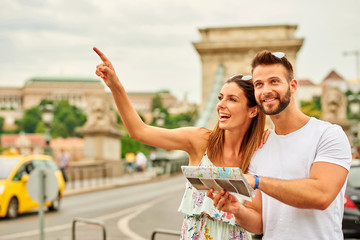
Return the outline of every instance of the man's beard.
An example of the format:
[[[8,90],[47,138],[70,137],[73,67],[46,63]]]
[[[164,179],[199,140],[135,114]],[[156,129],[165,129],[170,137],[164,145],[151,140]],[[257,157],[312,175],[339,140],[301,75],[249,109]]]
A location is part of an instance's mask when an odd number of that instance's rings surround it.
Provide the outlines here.
[[[267,115],[275,115],[280,113],[281,112],[289,105],[291,96],[290,88],[289,87],[284,97],[283,99],[280,95],[279,97],[279,101],[280,101],[276,109],[270,110],[271,109],[267,110],[263,107],[263,102],[260,103],[262,104],[259,104],[261,110]]]

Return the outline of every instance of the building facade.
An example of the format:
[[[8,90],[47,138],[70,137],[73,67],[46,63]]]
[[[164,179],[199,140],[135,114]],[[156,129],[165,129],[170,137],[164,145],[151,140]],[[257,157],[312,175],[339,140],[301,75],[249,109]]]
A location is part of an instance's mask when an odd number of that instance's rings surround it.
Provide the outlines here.
[[[296,93],[297,101],[301,102],[302,101],[312,101],[314,97],[322,96],[321,95],[321,86],[312,82],[310,79],[299,79]]]
[[[68,100],[70,104],[75,106],[86,113],[91,98],[98,97],[104,97],[111,99],[113,109],[117,109],[114,101],[110,92],[106,91],[105,84],[99,79],[79,77],[49,76],[51,77],[34,77],[26,81],[23,87],[0,87],[0,116],[5,119],[4,128],[9,130],[16,129],[15,120],[22,118],[24,110],[38,105],[44,99],[55,101]],[[129,92],[128,95],[136,111],[144,117],[146,121],[152,121],[152,101],[157,92]],[[189,104],[186,106],[177,100],[177,98],[168,92],[159,92],[164,107],[168,108],[170,113],[176,113],[190,110],[193,106]]]
[[[86,110],[88,101],[92,96],[99,95],[104,96],[106,93],[104,85],[100,80],[89,78],[55,76],[51,76],[47,77],[34,77],[26,81],[23,87],[0,87],[0,116],[5,119],[4,128],[7,129],[16,129],[15,120],[22,118],[24,110],[36,106],[44,99],[56,101],[63,100],[68,100],[70,104],[74,105],[84,111]]]

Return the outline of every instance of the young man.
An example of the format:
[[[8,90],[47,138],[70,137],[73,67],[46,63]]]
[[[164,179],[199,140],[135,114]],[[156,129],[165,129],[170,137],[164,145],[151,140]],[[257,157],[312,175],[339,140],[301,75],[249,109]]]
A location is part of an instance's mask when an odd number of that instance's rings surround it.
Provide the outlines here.
[[[227,192],[221,191],[218,195],[209,190],[208,194],[214,201],[214,205],[220,210],[231,212],[235,215],[239,225],[251,232],[264,234],[263,239],[343,239],[342,228],[342,222],[346,181],[351,161],[351,150],[349,142],[341,127],[304,115],[295,104],[294,97],[298,82],[293,78],[293,68],[283,53],[272,53],[268,51],[264,51],[257,54],[252,63],[252,72],[256,99],[262,111],[271,117],[275,127],[264,146],[255,153],[249,167],[249,173],[246,177],[251,186],[257,189],[255,198],[245,207]]]

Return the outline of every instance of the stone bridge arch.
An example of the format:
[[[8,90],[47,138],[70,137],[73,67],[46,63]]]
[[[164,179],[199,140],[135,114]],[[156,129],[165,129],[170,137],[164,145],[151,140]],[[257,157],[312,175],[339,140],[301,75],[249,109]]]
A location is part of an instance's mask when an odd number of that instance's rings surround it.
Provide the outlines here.
[[[296,56],[303,43],[304,39],[295,37],[295,32],[298,25],[270,25],[268,26],[251,26],[229,27],[219,27],[198,29],[201,35],[201,41],[192,43],[199,54],[202,64],[202,101],[200,107],[200,112],[202,112],[206,103],[208,101],[215,82],[217,72],[220,65],[224,66],[223,82],[232,75],[239,73],[246,75],[250,74],[251,70],[250,64],[252,59],[257,52],[265,49],[273,52],[280,51],[284,52],[293,65],[296,74]],[[212,128],[216,122],[217,116],[214,110],[213,115],[205,127]]]

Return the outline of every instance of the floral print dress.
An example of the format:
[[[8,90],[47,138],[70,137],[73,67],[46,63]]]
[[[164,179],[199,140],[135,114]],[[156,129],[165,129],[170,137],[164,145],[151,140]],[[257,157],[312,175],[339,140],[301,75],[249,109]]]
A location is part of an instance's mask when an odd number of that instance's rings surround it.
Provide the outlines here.
[[[236,240],[240,239],[243,240],[250,240],[252,235],[236,224],[235,217],[230,213],[217,210],[211,199],[206,196],[206,193],[199,192],[187,181],[184,195],[178,211],[184,213],[185,215],[181,231],[181,240]],[[199,165],[200,166],[214,166],[205,153],[205,154]]]

